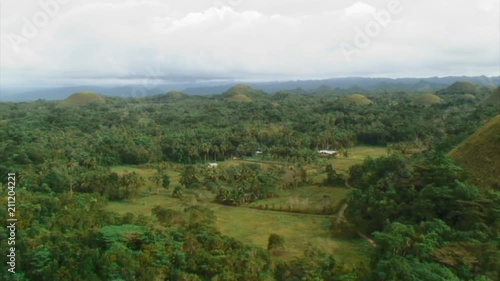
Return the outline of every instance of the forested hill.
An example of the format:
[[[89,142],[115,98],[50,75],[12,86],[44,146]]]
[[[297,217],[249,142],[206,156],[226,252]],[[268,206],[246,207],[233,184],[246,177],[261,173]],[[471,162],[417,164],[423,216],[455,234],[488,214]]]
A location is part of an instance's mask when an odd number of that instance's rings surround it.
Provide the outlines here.
[[[499,151],[500,143],[500,115],[497,115],[481,127],[477,131],[449,153],[450,157],[453,159],[470,174],[470,181],[478,186],[482,186],[494,188],[500,190],[500,155]]]

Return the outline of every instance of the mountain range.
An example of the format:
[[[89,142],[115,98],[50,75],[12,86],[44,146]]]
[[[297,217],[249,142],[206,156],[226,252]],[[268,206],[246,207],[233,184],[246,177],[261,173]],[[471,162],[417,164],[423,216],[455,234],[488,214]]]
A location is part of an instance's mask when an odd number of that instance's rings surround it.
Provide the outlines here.
[[[244,82],[256,89],[271,93],[283,90],[301,89],[306,92],[313,90],[325,91],[337,89],[349,90],[355,92],[359,92],[375,90],[396,90],[396,89],[421,92],[434,91],[445,88],[458,81],[465,81],[484,86],[489,85],[500,86],[500,76],[491,77],[483,76],[449,76],[447,77],[413,78],[378,78],[352,77],[311,80],[274,81],[270,82]],[[165,93],[174,90],[181,91],[188,94],[195,95],[219,94],[242,82],[234,81],[232,82],[214,82],[171,84],[160,84],[153,87],[141,85],[113,86],[107,87],[97,85],[92,85],[64,87],[19,89],[0,87],[0,101],[31,101],[39,99],[52,100],[59,100],[64,99],[73,93],[84,90],[97,92],[105,96],[128,97],[142,97]]]

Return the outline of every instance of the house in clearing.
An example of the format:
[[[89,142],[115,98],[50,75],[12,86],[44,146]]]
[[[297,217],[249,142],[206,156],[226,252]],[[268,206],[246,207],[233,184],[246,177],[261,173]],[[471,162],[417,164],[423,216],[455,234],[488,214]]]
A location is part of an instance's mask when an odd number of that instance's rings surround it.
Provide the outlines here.
[[[338,151],[332,150],[322,150],[318,151],[320,155],[327,156],[332,156],[337,155]]]

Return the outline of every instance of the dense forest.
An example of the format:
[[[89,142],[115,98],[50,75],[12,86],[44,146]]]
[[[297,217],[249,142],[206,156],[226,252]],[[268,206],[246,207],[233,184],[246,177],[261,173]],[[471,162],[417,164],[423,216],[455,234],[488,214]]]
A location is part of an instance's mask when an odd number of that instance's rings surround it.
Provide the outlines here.
[[[469,182],[467,172],[445,155],[489,120],[500,113],[500,105],[490,97],[497,95],[499,88],[457,82],[449,87],[432,93],[417,93],[400,90],[360,92],[327,88],[290,90],[268,93],[243,85],[238,85],[219,95],[198,96],[175,92],[140,98],[105,97],[89,92],[76,93],[64,101],[38,101],[26,103],[0,103],[0,183],[5,191],[8,184],[8,173],[15,173],[18,223],[16,227],[16,275],[7,274],[9,245],[3,242],[9,237],[9,228],[1,228],[2,280],[381,280],[500,280],[500,186],[475,186]],[[213,202],[235,207],[276,197],[282,189],[298,189],[309,180],[308,170],[319,166],[326,186],[333,185],[352,190],[344,202],[345,215],[331,217],[331,237],[356,237],[360,234],[373,238],[374,249],[366,254],[369,262],[354,268],[343,267],[330,253],[312,246],[306,248],[302,256],[287,260],[276,258],[286,243],[279,235],[270,235],[267,249],[244,243],[221,233],[215,225],[216,215],[209,207],[189,206],[180,211],[153,205],[151,215],[119,214],[105,209],[108,202],[134,200],[144,195],[141,189],[147,180],[155,182],[158,194],[163,189],[176,198],[191,190],[205,190],[213,194]],[[317,153],[319,149],[338,150],[338,157],[348,156],[350,148],[361,145],[387,148],[388,156],[368,159],[344,172],[339,172]],[[112,166],[147,166],[156,172],[149,179],[135,173],[120,174],[113,171]],[[206,163],[248,158],[259,161],[223,168],[207,168]],[[179,173],[179,185],[172,186],[168,171]],[[287,169],[261,163],[279,163],[293,168]],[[1,211],[0,219],[7,222],[7,211]],[[7,203],[7,192],[3,191],[1,200]],[[340,210],[340,206],[329,206],[325,210]]]

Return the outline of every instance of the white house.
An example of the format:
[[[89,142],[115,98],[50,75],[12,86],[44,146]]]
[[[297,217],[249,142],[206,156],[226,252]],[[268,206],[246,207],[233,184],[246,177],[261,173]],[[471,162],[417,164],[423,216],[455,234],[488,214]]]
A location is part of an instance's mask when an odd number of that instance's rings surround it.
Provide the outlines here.
[[[219,165],[216,163],[209,163],[208,166],[208,168],[215,168]]]
[[[336,155],[338,152],[334,150],[322,150],[318,151],[320,153],[318,154],[325,155]]]

